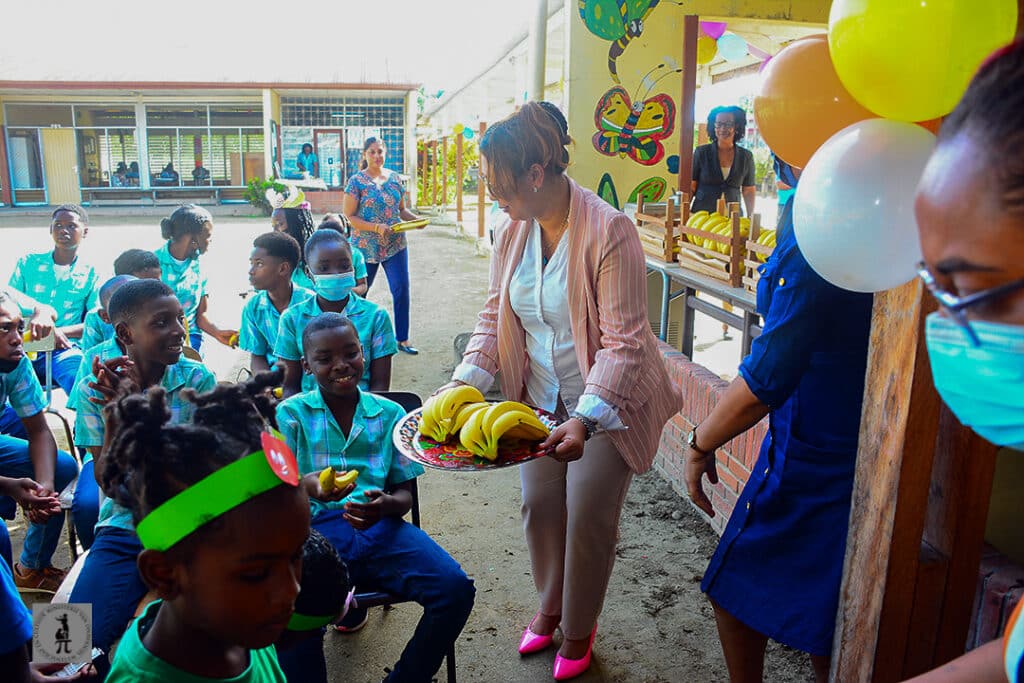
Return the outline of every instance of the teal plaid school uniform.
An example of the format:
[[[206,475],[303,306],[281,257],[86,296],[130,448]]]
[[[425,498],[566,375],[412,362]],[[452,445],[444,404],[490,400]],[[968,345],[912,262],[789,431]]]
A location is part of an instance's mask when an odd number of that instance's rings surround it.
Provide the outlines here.
[[[295,454],[300,472],[304,475],[332,466],[339,471],[355,469],[359,471],[355,490],[343,501],[324,503],[311,499],[313,515],[325,510],[342,508],[347,500],[365,502],[364,491],[375,489],[384,490],[417,477],[425,471],[421,466],[402,455],[393,443],[392,434],[395,425],[406,413],[396,402],[361,390],[349,435],[345,436],[324,400],[318,386],[315,390],[292,396],[277,406],[278,426],[286,442]]]
[[[17,365],[11,372],[0,374],[0,407],[5,401],[9,401],[18,417],[23,418],[31,417],[43,411],[47,406],[44,393],[32,365],[26,356],[19,361]]]
[[[180,389],[191,388],[201,393],[212,390],[216,384],[216,377],[201,363],[183,358],[175,364],[167,367],[160,384],[166,391],[166,402],[171,415],[170,423],[177,424],[191,423],[196,406],[182,397]],[[96,380],[90,371],[84,382],[78,388],[78,406],[75,423],[75,444],[85,448],[102,446],[104,438],[104,424],[101,407],[88,399],[101,395],[87,384]],[[109,498],[102,503],[97,527],[112,526],[134,531],[130,510],[115,503]]]
[[[266,291],[257,291],[246,303],[243,309],[239,334],[239,348],[254,355],[263,355],[272,367],[276,361],[275,349],[279,328],[281,315],[271,301]],[[313,292],[293,285],[292,297],[286,310],[312,296]]]
[[[390,317],[383,308],[354,294],[350,294],[344,313],[355,326],[364,354],[364,371],[359,383],[359,388],[365,391],[369,389],[371,360],[397,354],[397,343]],[[286,310],[281,316],[280,324],[275,351],[278,358],[299,362],[303,356],[302,333],[309,321],[323,312],[318,303],[316,296],[312,296]],[[317,387],[315,379],[309,374],[303,374],[302,391],[310,391]]]
[[[114,336],[112,336],[98,344],[94,344],[83,351],[83,358],[78,370],[72,390],[68,396],[67,407],[79,411],[79,403],[81,399],[79,389],[82,384],[93,376],[92,368],[94,359],[99,358],[103,362],[126,354]]]
[[[201,271],[198,257],[188,259],[183,262],[177,260],[169,252],[169,241],[154,251],[161,265],[161,280],[173,290],[181,305],[190,329],[190,333],[197,334],[201,333],[196,324],[196,317],[200,302],[207,294],[207,280]]]
[[[114,329],[112,325],[103,321],[99,315],[99,309],[93,309],[88,312],[85,317],[82,337],[79,342],[80,349],[89,349],[113,337],[114,335]]]
[[[32,298],[23,292],[9,285],[7,291],[16,304],[19,306],[22,316],[27,319],[40,304]]]
[[[25,255],[19,259],[9,280],[9,285],[39,302],[51,305],[57,312],[56,325],[62,327],[83,323],[87,312],[97,306],[99,281],[94,268],[78,256],[66,270],[61,269],[54,263],[52,252]]]

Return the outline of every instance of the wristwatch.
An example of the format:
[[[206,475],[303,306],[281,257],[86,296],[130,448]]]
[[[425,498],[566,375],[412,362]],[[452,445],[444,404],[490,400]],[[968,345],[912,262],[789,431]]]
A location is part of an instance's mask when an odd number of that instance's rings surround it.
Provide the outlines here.
[[[575,411],[570,414],[570,419],[576,419],[582,423],[586,430],[585,440],[589,440],[597,431],[599,426],[597,422],[591,418]]]
[[[703,455],[707,455],[709,453],[706,451],[701,449],[697,444],[697,425],[690,432],[687,441],[687,446],[691,449]]]

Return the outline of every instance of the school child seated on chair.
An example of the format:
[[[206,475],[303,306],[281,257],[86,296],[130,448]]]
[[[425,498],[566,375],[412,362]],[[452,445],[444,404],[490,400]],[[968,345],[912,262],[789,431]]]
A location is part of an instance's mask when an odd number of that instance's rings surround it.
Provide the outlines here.
[[[91,369],[91,363],[88,357],[88,349],[113,337],[114,333],[106,309],[114,288],[124,281],[123,277],[160,279],[161,269],[156,255],[152,252],[139,249],[130,249],[120,255],[114,262],[114,276],[101,285],[99,291],[99,307],[91,310],[86,314],[82,336],[79,346],[85,356],[82,364]],[[81,375],[81,366],[76,381]],[[69,400],[69,407],[74,402]]]
[[[14,519],[19,504],[25,509],[28,525],[20,558],[12,567],[16,584],[22,588],[55,591],[66,573],[50,564],[60,539],[64,518],[59,504],[36,505],[39,500],[56,501],[56,496],[78,475],[78,467],[71,455],[59,450],[45,420],[46,401],[41,385],[23,349],[24,322],[19,307],[7,293],[0,291],[0,403],[7,401],[23,423],[27,439],[0,434],[0,477],[21,480],[17,489],[0,490],[0,517],[9,520]]]
[[[116,399],[108,413],[110,437],[104,451],[103,487],[129,512],[142,546],[136,563],[146,586],[158,596],[128,628],[116,651],[107,683],[164,683],[176,681],[220,680],[257,683],[285,682],[273,645],[289,624],[300,585],[304,545],[310,528],[309,497],[300,482],[293,454],[270,432],[275,413],[265,390],[278,379],[266,372],[243,384],[221,384],[209,393],[180,392],[195,414],[191,424],[173,423],[174,405],[162,387]]]
[[[55,246],[51,251],[25,255],[19,259],[9,280],[9,285],[38,301],[52,305],[56,312],[56,350],[52,359],[53,380],[67,393],[71,391],[81,358],[81,353],[74,343],[82,336],[85,314],[96,306],[98,298],[98,277],[93,267],[79,256],[79,246],[88,233],[88,215],[81,206],[66,203],[52,212],[50,234]],[[40,380],[45,380],[45,358],[41,353],[32,364]]]
[[[305,683],[327,683],[327,675],[323,653],[325,627],[344,618],[353,603],[354,589],[350,584],[348,569],[328,539],[312,528],[303,549],[302,574],[300,590],[295,602],[295,610],[285,631],[276,643],[280,665],[288,680]]]
[[[387,679],[391,682],[430,681],[452,643],[457,639],[473,607],[475,588],[456,561],[420,529],[402,519],[412,506],[411,481],[424,470],[397,452],[390,435],[405,411],[396,403],[359,389],[365,366],[359,335],[353,322],[339,313],[323,313],[310,320],[303,332],[303,367],[317,382],[316,388],[283,401],[277,408],[278,426],[296,456],[301,474],[316,474],[330,465],[340,471],[355,469],[360,473],[352,491],[325,493],[317,481],[312,491],[313,527],[327,537],[347,564],[352,583],[361,590],[379,589],[418,603],[425,609],[415,632]],[[365,610],[352,610],[347,621],[349,631],[366,622]]]
[[[356,278],[356,285],[352,291],[361,297],[365,297],[368,290],[367,272],[365,257],[360,249],[352,247],[354,273]],[[344,235],[346,239],[351,240],[351,223],[341,214],[329,213],[324,216],[317,229],[332,229]]]
[[[362,390],[385,391],[390,388],[392,356],[398,351],[391,318],[383,308],[352,293],[356,281],[353,269],[352,248],[343,235],[333,230],[316,230],[307,241],[305,251],[308,273],[313,282],[316,295],[294,305],[282,314],[275,351],[285,371],[283,393],[286,398],[301,391],[310,391],[316,387],[316,380],[309,374],[303,375],[303,330],[309,321],[324,312],[342,313],[352,322],[363,349],[365,363],[357,382]]]
[[[163,388],[172,424],[186,424],[192,421],[195,405],[184,397],[184,390],[210,391],[216,383],[215,377],[204,365],[181,357],[185,342],[184,315],[180,304],[169,287],[160,280],[127,281],[113,294],[108,308],[117,339],[127,355],[104,362],[94,361],[94,372],[79,386],[75,433],[76,444],[89,450],[94,459],[94,478],[107,496],[101,507],[92,546],[70,597],[70,602],[93,604],[93,643],[105,652],[126,627],[146,589],[137,569],[135,559],[141,549],[129,508],[114,500],[112,491],[104,485],[104,470],[108,457],[100,455],[106,432],[101,406],[113,396],[109,385],[124,374],[140,392],[146,392],[158,386]]]
[[[243,309],[239,337],[239,348],[250,353],[251,357],[250,367],[253,374],[271,369],[278,360],[274,353],[282,313],[292,306],[312,296],[313,292],[303,288],[293,282],[291,275],[301,260],[300,248],[295,239],[285,232],[268,232],[259,236],[254,240],[250,258],[249,281],[257,293],[248,299]]]

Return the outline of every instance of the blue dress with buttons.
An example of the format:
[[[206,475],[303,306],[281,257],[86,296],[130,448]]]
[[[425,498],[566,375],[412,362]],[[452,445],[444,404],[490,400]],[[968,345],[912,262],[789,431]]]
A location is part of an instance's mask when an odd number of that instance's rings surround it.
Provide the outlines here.
[[[871,319],[873,295],[844,291],[823,280],[807,263],[797,246],[792,228],[792,198],[781,216],[776,249],[763,266],[757,292],[758,311],[765,319],[764,330],[739,368],[754,396],[770,407],[769,428],[757,460],[705,574],[701,587],[715,603],[750,627],[776,641],[817,656],[830,653],[842,573],[856,455]]]

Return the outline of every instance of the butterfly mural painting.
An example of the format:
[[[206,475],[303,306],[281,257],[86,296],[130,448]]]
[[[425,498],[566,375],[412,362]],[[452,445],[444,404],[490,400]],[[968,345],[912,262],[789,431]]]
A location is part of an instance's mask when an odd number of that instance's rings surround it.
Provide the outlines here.
[[[642,34],[645,21],[654,9],[662,2],[681,5],[677,0],[577,0],[579,15],[590,32],[601,38],[613,41],[609,49],[608,58],[608,68],[614,83],[621,83],[617,70],[617,61],[631,42]]]
[[[616,209],[620,209],[617,191],[613,181],[609,173],[604,173],[600,179],[597,191],[598,196],[599,196]]]
[[[594,121],[598,130],[592,138],[593,145],[598,152],[606,156],[628,157],[645,166],[655,166],[665,155],[663,140],[671,135],[674,128],[675,106],[670,96],[662,93],[641,101],[632,102],[628,92],[620,86],[615,86],[606,92],[599,101],[595,110]]]

